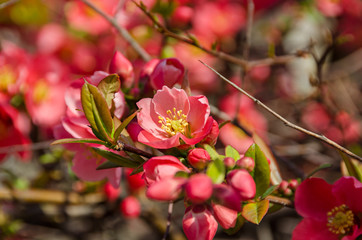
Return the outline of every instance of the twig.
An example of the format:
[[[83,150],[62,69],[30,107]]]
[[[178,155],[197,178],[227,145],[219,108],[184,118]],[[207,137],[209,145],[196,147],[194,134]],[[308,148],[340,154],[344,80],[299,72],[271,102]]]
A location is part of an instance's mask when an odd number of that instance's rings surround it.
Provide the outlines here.
[[[0,188],[0,201],[7,200],[16,200],[21,202],[34,203],[47,203],[62,204],[66,203],[73,204],[95,204],[101,202],[105,200],[105,195],[102,193],[92,193],[84,195],[81,195],[75,192],[71,192],[69,193],[57,190],[32,189],[24,190],[13,190],[4,188]]]
[[[174,33],[158,22],[156,18],[143,6],[134,1],[133,1],[145,14],[153,23],[158,31],[162,34],[188,44],[194,46],[207,53],[221,59],[232,63],[242,67],[245,72],[252,67],[260,65],[269,65],[282,64],[287,62],[296,57],[305,56],[300,51],[294,54],[282,56],[277,56],[273,58],[269,58],[252,61],[249,62],[244,59],[241,59],[220,51],[212,50],[200,45],[200,43],[193,39],[178,35],[178,34]]]
[[[253,20],[254,10],[254,4],[253,0],[248,0],[247,11],[247,18],[246,33],[245,44],[243,53],[243,57],[246,61],[249,57],[249,51],[251,39],[252,31]]]
[[[10,0],[6,2],[0,4],[0,9],[6,8],[7,7],[18,2],[20,0]]]
[[[173,205],[175,204],[171,201],[172,202],[169,202],[168,208],[168,212],[167,223],[165,232],[163,236],[162,240],[166,240],[170,230],[171,224],[171,220],[173,209]]]
[[[313,132],[296,125],[292,123],[287,120],[270,108],[241,88],[223,76],[211,67],[205,63],[200,60],[199,59],[200,62],[214,72],[221,78],[228,83],[255,102],[257,104],[266,110],[274,116],[280,120],[287,126],[294,129],[320,140],[337,149],[343,152],[351,157],[356,159],[362,162],[362,157],[359,156],[353,153],[347,149],[341,146],[335,142],[324,136]]]
[[[132,47],[142,58],[145,61],[149,61],[152,59],[150,55],[144,50],[128,32],[127,30],[118,24],[117,23],[113,18],[108,15],[91,3],[86,0],[80,0],[93,10],[99,14],[106,20],[115,27],[115,28],[119,33]]]
[[[14,145],[2,147],[0,147],[0,154],[5,153],[12,153],[24,151],[31,151],[43,149],[46,149],[50,147],[50,144],[55,140],[49,140],[51,141],[46,141],[34,143],[24,144],[18,145]]]
[[[270,195],[265,198],[266,199],[275,204],[284,205],[282,206],[293,208],[294,206],[292,201],[286,198],[279,197],[271,195]]]

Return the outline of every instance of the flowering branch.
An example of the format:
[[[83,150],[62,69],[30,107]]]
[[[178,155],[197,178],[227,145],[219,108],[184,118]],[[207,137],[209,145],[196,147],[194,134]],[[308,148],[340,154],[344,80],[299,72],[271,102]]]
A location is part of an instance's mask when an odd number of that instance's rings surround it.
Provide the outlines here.
[[[304,133],[308,135],[318,139],[339,150],[353,158],[354,158],[362,162],[362,157],[359,156],[326,137],[326,136],[315,133],[292,123],[284,118],[273,110],[244,90],[223,76],[211,67],[205,63],[200,60],[199,59],[200,62],[214,72],[222,79],[228,83],[242,93],[252,100],[257,104],[266,110],[274,116],[280,120],[287,126],[294,129]]]
[[[245,70],[247,70],[255,66],[264,65],[271,65],[282,64],[288,62],[296,57],[303,57],[306,52],[302,51],[298,51],[294,54],[287,55],[281,56],[277,56],[270,58],[261,59],[252,61],[248,61],[244,59],[241,59],[220,51],[209,49],[203,46],[198,42],[194,39],[185,37],[172,32],[164,26],[159,22],[157,20],[152,14],[152,13],[148,11],[146,7],[133,1],[145,14],[153,23],[158,31],[165,36],[173,38],[188,44],[194,46],[207,53],[221,59],[232,63],[237,65],[241,67]]]
[[[152,59],[151,57],[137,42],[128,32],[128,31],[117,23],[113,18],[108,15],[91,3],[86,0],[80,0],[93,10],[99,14],[112,25],[113,25],[118,32],[132,47],[142,58],[145,61],[149,61]]]

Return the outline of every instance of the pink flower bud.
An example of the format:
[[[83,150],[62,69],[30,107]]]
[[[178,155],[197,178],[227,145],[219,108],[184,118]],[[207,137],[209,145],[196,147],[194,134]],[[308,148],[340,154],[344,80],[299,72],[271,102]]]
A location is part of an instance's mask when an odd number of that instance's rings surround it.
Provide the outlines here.
[[[143,176],[147,185],[153,184],[154,182],[159,181],[166,178],[172,177],[174,176],[176,172],[181,171],[190,172],[188,168],[181,163],[178,158],[169,155],[166,155],[162,156],[154,157],[145,162],[143,166],[144,171],[144,175]]]
[[[210,161],[210,157],[209,153],[205,150],[201,148],[195,148],[190,151],[187,157],[188,161],[189,161],[190,165],[197,169],[201,170],[205,168]]]
[[[217,232],[218,224],[213,215],[211,211],[206,206],[202,205],[196,205],[187,208],[184,215],[183,220],[183,229],[186,236],[188,240],[212,240]]]
[[[152,88],[156,90],[160,89],[164,86],[171,88],[177,83],[181,83],[182,80],[184,76],[184,67],[178,59],[174,58],[166,58],[168,59],[163,59],[159,62],[150,76],[150,81]]]
[[[296,190],[299,185],[299,184],[298,180],[294,179],[293,179],[289,181],[289,186],[288,184],[289,188],[291,188],[292,190]]]
[[[228,173],[227,178],[227,183],[235,189],[239,193],[243,200],[246,200],[251,199],[255,196],[256,192],[256,186],[254,180],[250,174],[246,170],[242,169],[236,169],[238,170],[233,170]]]
[[[121,189],[120,188],[116,188],[112,186],[108,181],[104,186],[104,192],[106,196],[109,201],[115,201],[119,196],[121,192]]]
[[[210,145],[215,145],[219,134],[219,126],[216,120],[213,120],[213,122],[212,127],[210,133],[200,142],[202,143]]]
[[[239,193],[233,189],[233,188],[228,185],[224,184],[214,184],[213,187],[214,200],[215,202],[238,212],[241,211],[241,203],[242,199]]]
[[[283,192],[287,189],[289,184],[288,183],[287,181],[283,180],[282,181],[279,185],[279,191]]]
[[[231,157],[225,157],[223,161],[226,168],[228,169],[232,169],[235,165],[235,160]]]
[[[142,177],[142,173],[138,173],[133,175],[129,175],[132,173],[133,169],[127,169],[126,172],[126,176],[128,188],[129,188],[130,192],[136,192],[145,187],[145,182],[143,178]]]
[[[284,190],[283,193],[285,196],[292,196],[293,193],[291,189],[289,188],[288,188]]]
[[[243,157],[239,159],[236,163],[236,165],[242,169],[244,169],[248,171],[248,172],[252,172],[254,170],[255,164],[255,160],[250,157]]]
[[[141,211],[141,206],[138,199],[132,196],[128,196],[121,202],[120,206],[120,210],[123,215],[127,218],[135,218],[139,216]]]
[[[172,177],[170,178],[162,179],[162,180],[155,182],[151,185],[148,188],[146,192],[146,196],[151,199],[161,201],[169,201],[176,200],[179,196],[182,190],[182,186],[188,181],[184,178],[176,177]]]
[[[134,76],[133,67],[131,63],[124,55],[117,51],[114,55],[110,63],[109,69],[109,73],[116,73],[120,76],[121,82],[123,87],[130,88],[132,85],[134,80]]]
[[[234,227],[236,223],[238,215],[238,212],[236,211],[221,205],[217,204],[212,204],[212,207],[214,212],[214,216],[215,218],[218,222],[224,229],[228,229]]]
[[[186,195],[190,201],[196,204],[205,202],[207,200],[211,197],[213,190],[213,185],[211,179],[205,174],[199,173],[201,174],[196,174],[190,177],[190,178],[185,187],[185,191]]]

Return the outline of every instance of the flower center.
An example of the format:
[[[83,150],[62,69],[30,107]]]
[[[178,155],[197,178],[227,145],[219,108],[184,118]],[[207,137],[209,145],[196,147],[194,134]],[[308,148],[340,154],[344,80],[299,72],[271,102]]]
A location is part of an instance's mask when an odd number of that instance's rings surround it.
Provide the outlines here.
[[[348,209],[348,207],[344,204],[338,207],[335,207],[330,211],[327,214],[328,218],[327,222],[327,226],[330,232],[331,232],[338,235],[342,234],[343,235],[349,232],[354,224],[354,216],[352,211]]]
[[[187,116],[181,112],[183,111],[181,110],[176,111],[176,108],[173,108],[173,113],[171,110],[167,110],[167,113],[168,117],[166,117],[158,116],[161,127],[169,136],[173,136],[177,133],[179,132],[185,135],[189,124],[187,121]]]

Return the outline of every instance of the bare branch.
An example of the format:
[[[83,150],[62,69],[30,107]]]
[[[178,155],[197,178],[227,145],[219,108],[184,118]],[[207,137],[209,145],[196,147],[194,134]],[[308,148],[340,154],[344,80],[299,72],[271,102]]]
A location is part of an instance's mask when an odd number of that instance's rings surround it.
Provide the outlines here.
[[[20,0],[7,0],[9,1],[0,4],[0,9],[3,9],[9,6],[18,2]]]
[[[201,61],[200,62],[214,72],[221,78],[228,83],[255,102],[257,104],[266,110],[278,119],[282,121],[285,125],[289,127],[304,133],[317,139],[322,141],[335,148],[343,152],[351,157],[360,161],[362,161],[362,157],[359,156],[353,153],[347,149],[341,146],[335,142],[324,136],[313,132],[303,128],[290,122],[277,113],[247,92],[223,76],[211,67],[205,63]]]
[[[128,32],[128,31],[117,23],[113,18],[108,15],[91,3],[86,0],[80,0],[84,3],[89,7],[99,14],[112,25],[113,25],[118,32],[132,47],[142,58],[145,61],[149,61],[152,59],[151,57],[137,42]]]
[[[254,4],[253,0],[248,0],[247,11],[247,18],[246,35],[245,44],[243,53],[243,57],[246,61],[249,57],[249,51],[251,39],[252,31],[253,20],[254,10]]]

